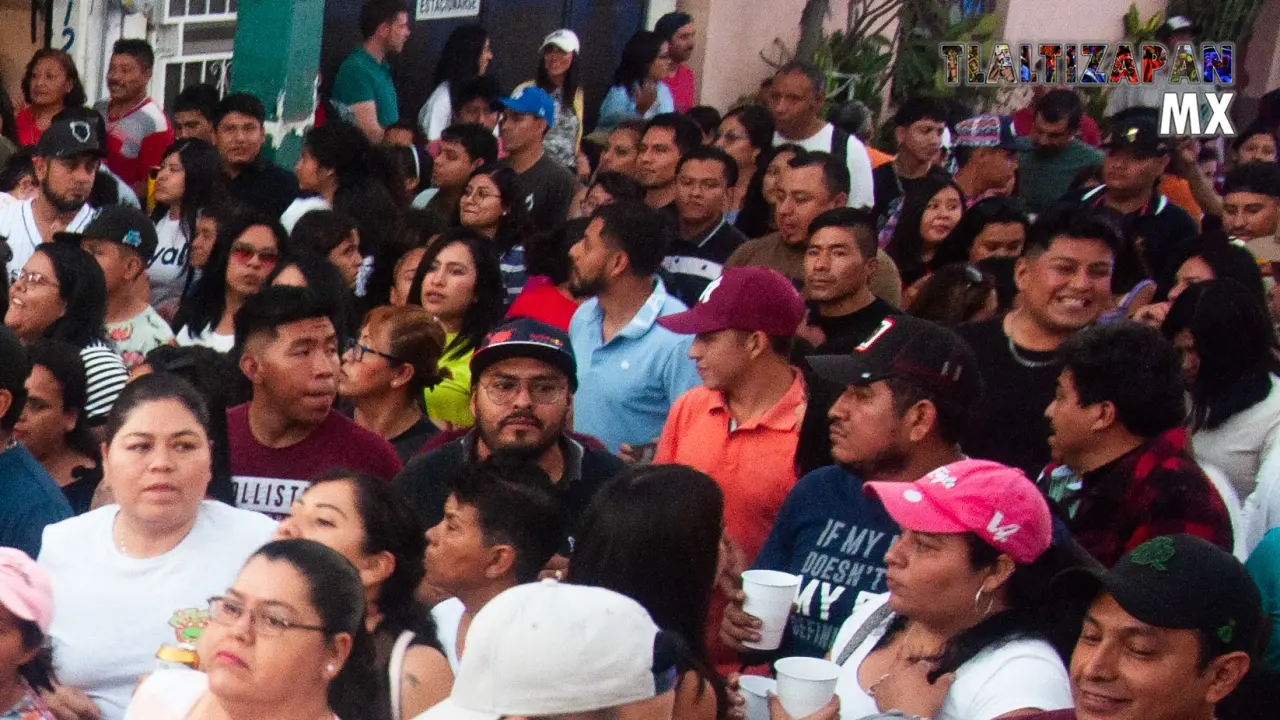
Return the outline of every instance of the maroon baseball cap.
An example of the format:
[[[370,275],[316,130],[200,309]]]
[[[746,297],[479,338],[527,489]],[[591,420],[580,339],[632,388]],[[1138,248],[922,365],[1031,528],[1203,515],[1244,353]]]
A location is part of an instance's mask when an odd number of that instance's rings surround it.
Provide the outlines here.
[[[732,329],[788,337],[794,335],[803,320],[805,310],[803,299],[790,280],[774,270],[763,267],[737,267],[725,270],[721,276],[709,285],[699,301],[691,310],[658,318],[658,323],[671,331],[681,334],[700,334]]]

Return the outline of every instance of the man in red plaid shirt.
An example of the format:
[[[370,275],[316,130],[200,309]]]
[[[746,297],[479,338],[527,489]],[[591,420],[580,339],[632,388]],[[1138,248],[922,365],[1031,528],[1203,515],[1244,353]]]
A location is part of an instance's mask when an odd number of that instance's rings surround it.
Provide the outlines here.
[[[1105,566],[1113,566],[1124,553],[1154,537],[1182,533],[1197,535],[1229,551],[1233,541],[1231,523],[1222,497],[1186,450],[1185,407],[1178,351],[1153,329],[1127,322],[1097,326],[1081,332],[1061,348],[1063,364],[1054,400],[1045,412],[1053,428],[1049,441],[1054,461],[1041,475],[1040,486],[1055,504],[1075,539]]]

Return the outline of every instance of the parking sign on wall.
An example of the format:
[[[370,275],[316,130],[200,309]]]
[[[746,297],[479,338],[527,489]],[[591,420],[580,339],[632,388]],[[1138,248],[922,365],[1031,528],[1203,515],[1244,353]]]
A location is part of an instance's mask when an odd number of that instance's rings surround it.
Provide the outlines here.
[[[417,0],[416,20],[421,21],[453,18],[474,17],[479,16],[480,0]]]

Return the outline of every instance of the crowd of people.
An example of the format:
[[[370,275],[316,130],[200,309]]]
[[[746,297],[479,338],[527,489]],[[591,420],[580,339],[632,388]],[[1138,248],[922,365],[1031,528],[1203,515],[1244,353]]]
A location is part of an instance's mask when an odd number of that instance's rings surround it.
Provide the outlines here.
[[[389,63],[411,34],[403,0],[366,0],[359,22],[363,41],[336,71],[291,173],[268,160],[261,100],[193,85],[165,109],[147,96],[155,55],[142,39],[115,43],[104,99],[91,109],[69,54],[39,50],[21,82],[26,106],[2,128],[15,147],[0,169],[0,233],[5,262],[0,368],[0,627],[0,717],[28,720],[625,718],[739,720],[748,716],[745,676],[767,674],[780,657],[827,658],[840,667],[833,700],[805,719],[770,701],[771,720],[1076,718],[1199,720],[1265,717],[1280,681],[1280,176],[1277,103],[1229,146],[1160,137],[1155,109],[1133,104],[1092,120],[1071,88],[1038,88],[1030,106],[1005,117],[922,96],[899,103],[885,120],[892,146],[876,147],[866,107],[827,99],[825,75],[804,61],[782,65],[754,96],[721,111],[696,104],[695,18],[672,12],[627,42],[598,114],[585,113],[580,63],[602,61],[568,28],[547,35],[527,77],[505,86],[487,70],[494,51],[482,26],[461,25],[443,46],[432,93],[415,118],[403,119]],[[779,649],[759,651],[764,622],[750,613],[741,575],[749,569],[787,572],[800,580]],[[1196,30],[1175,16],[1158,33],[1176,45]]]

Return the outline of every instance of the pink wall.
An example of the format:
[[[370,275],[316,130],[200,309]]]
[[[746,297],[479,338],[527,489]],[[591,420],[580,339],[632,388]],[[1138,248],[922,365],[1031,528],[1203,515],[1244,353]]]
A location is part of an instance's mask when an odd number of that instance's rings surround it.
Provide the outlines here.
[[[771,49],[774,38],[780,38],[793,49],[799,34],[799,19],[805,0],[679,0],[678,5],[680,9],[693,15],[699,32],[698,45],[690,62],[699,82],[700,102],[726,111],[742,95],[755,92],[762,80],[769,76],[771,69],[760,57],[761,52]],[[827,21],[828,31],[844,27],[849,0],[831,0],[831,13]]]
[[[1144,20],[1158,13],[1163,13],[1166,5],[1165,0],[1000,0],[999,7],[1006,17],[1001,39],[1011,42],[1034,42],[1054,40],[1066,42],[1100,41],[1104,42],[1118,40],[1124,36],[1123,16],[1128,12],[1131,2],[1136,3],[1140,17]]]

